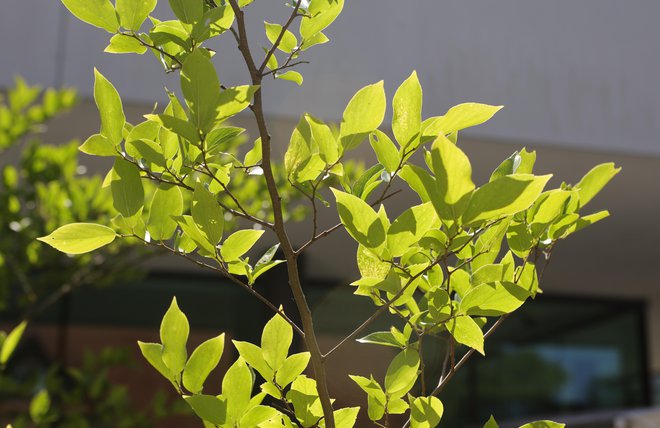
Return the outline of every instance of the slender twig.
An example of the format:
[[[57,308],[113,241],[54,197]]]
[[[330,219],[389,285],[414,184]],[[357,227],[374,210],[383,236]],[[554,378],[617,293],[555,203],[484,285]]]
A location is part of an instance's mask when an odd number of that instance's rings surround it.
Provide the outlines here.
[[[456,372],[464,365],[465,365],[470,358],[474,353],[476,349],[470,348],[462,358],[455,365],[452,360],[451,367],[449,371],[446,376],[442,377],[436,388],[432,391],[431,396],[436,395],[440,393],[444,388],[448,382],[452,379]],[[494,332],[504,321],[508,316],[508,314],[505,314],[498,319],[484,335],[484,340],[491,336]]]
[[[124,238],[134,238],[139,240],[145,244],[161,248],[188,260],[203,268],[208,269],[220,274],[242,288],[255,297],[274,312],[281,315],[301,337],[305,337],[304,332],[285,314],[283,310],[279,309],[271,302],[248,284],[242,281],[235,276],[229,273],[226,269],[207,264],[185,253],[180,252],[161,241],[148,241],[136,234],[130,234],[128,235],[119,235]]]
[[[279,67],[264,73],[263,75],[264,77],[272,74],[274,75],[279,72],[286,69],[292,68],[298,65],[305,64],[309,64],[309,61],[308,61],[303,60],[292,63],[286,63],[283,65]]]
[[[302,3],[302,0],[297,0],[293,11],[289,17],[286,23],[283,25],[279,35],[267,53],[262,63],[257,71],[259,76],[262,77],[265,75],[263,73],[272,55],[275,53],[288,29],[299,15],[298,12]],[[229,1],[232,2],[233,0]]]
[[[176,66],[167,69],[166,71],[169,72],[182,68],[183,64],[180,59],[157,46],[148,42],[144,41],[139,35],[134,32],[121,32],[117,34],[125,36],[130,37],[136,40],[145,47],[156,50],[161,54],[169,58],[176,63]]]

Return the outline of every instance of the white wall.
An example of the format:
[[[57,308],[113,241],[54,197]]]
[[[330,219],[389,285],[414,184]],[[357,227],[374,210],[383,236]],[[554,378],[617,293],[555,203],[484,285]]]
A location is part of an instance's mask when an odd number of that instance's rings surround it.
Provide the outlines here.
[[[308,57],[313,63],[302,68],[307,83],[301,90],[283,81],[267,86],[270,97],[267,112],[295,116],[305,109],[327,119],[338,118],[347,100],[360,86],[385,78],[391,95],[395,86],[415,68],[420,73],[425,89],[426,115],[440,114],[455,103],[468,100],[507,105],[493,123],[475,130],[472,136],[629,153],[660,155],[660,88],[655,79],[660,75],[660,26],[655,24],[660,13],[660,2],[649,0],[588,0],[576,1],[518,0],[363,0],[348,1],[344,13],[329,32],[333,44],[314,49]],[[3,0],[0,10],[0,85],[6,85],[16,72],[43,84],[55,84],[58,66],[65,83],[79,87],[84,95],[91,92],[92,66],[97,66],[116,83],[127,100],[151,102],[162,97],[162,86],[176,87],[176,77],[153,73],[160,68],[154,59],[102,54],[107,37],[104,32],[81,23],[64,13],[56,0]],[[223,81],[229,84],[245,83],[244,68],[230,38],[219,44],[218,61]],[[256,0],[248,11],[250,29],[261,32],[263,16],[272,21],[288,12],[282,1]],[[263,37],[252,43],[256,53]],[[64,36],[58,53],[58,31]],[[167,5],[159,5],[160,16]]]

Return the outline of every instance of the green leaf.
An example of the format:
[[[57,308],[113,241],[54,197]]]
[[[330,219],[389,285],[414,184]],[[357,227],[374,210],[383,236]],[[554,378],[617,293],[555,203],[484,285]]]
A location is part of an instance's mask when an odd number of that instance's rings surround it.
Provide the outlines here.
[[[137,167],[129,162],[117,157],[112,169],[110,185],[113,198],[113,205],[115,209],[127,219],[134,216],[143,208],[144,202],[144,191],[139,172]]]
[[[339,216],[347,231],[354,239],[368,249],[375,250],[384,245],[386,241],[386,231],[376,212],[365,202],[361,199],[357,197],[333,188],[332,190],[336,198]]]
[[[179,308],[175,297],[173,299],[170,306],[162,320],[160,328],[160,336],[163,348],[162,353],[162,359],[164,363],[172,372],[178,376],[184,369],[187,359],[187,351],[186,346],[189,333],[189,326],[188,321],[185,315]]]
[[[305,375],[300,376],[292,383],[290,391],[287,393],[287,397],[293,404],[296,418],[300,421],[303,426],[308,427],[314,426],[321,418],[323,414],[322,408],[318,394],[315,380],[307,378]]]
[[[119,29],[119,21],[115,9],[109,0],[61,0],[65,7],[75,16],[82,21],[94,26],[104,29],[111,33],[116,33]]]
[[[485,355],[484,350],[484,339],[483,332],[475,321],[470,316],[461,316],[454,318],[447,322],[447,328],[456,341],[469,347],[474,349],[483,355]]]
[[[286,53],[291,53],[298,45],[298,41],[296,37],[293,33],[288,30],[287,29],[284,33],[277,48]],[[274,45],[281,33],[283,29],[282,25],[265,22],[264,21],[266,34],[268,39],[270,43]]]
[[[45,243],[62,252],[69,254],[81,254],[89,252],[111,243],[116,237],[116,233],[111,229],[102,225],[90,223],[73,223],[58,228],[49,235],[37,239]]]
[[[395,335],[390,331],[378,331],[370,334],[362,338],[356,340],[357,342],[367,344],[374,344],[393,347],[399,348],[403,348],[408,344],[404,343],[401,343]]]
[[[157,3],[157,0],[116,0],[116,9],[119,16],[121,25],[125,28],[130,30],[139,31],[142,24],[154,9]]]
[[[326,28],[336,19],[343,9],[344,4],[344,0],[312,0],[308,10],[308,16],[303,17],[300,24],[300,32],[304,40],[308,40]]]
[[[380,385],[373,378],[369,379],[361,376],[348,375],[361,389],[367,393],[368,397],[368,415],[371,420],[374,421],[380,420],[383,416],[385,411],[385,406],[387,399],[385,394]]]
[[[378,160],[391,175],[399,168],[401,158],[397,149],[393,142],[386,134],[379,130],[375,130],[370,136],[370,143],[376,155]]]
[[[220,83],[215,68],[208,57],[202,53],[200,49],[197,49],[186,57],[181,72],[181,88],[192,117],[192,121],[196,128],[204,132],[208,132],[212,129],[216,116],[216,112],[220,95]],[[196,4],[198,0],[185,0],[186,4]]]
[[[405,211],[392,223],[387,233],[388,248],[393,257],[397,257],[401,256],[412,246],[418,242],[429,230],[439,228],[441,223],[431,203],[427,203],[409,208]]]
[[[384,118],[386,107],[386,98],[383,81],[367,86],[358,91],[352,98],[344,111],[340,129],[340,144],[344,152],[358,146],[366,136],[380,126]]]
[[[359,244],[357,252],[357,263],[361,276],[365,278],[373,278],[384,279],[390,271],[392,265],[385,261],[381,261],[379,257],[370,250]]]
[[[98,134],[94,134],[87,139],[79,148],[80,151],[86,154],[98,156],[117,156],[118,152],[116,146],[107,138],[102,135]]]
[[[142,139],[134,140],[128,141],[125,145],[126,153],[137,161],[139,162],[143,159],[146,163],[146,167],[154,171],[161,171],[166,165],[161,146],[152,140]]]
[[[353,428],[356,423],[360,408],[358,407],[351,407],[349,408],[344,408],[337,410],[333,411],[335,422],[335,428]],[[321,428],[326,426],[323,419],[320,423]]]
[[[166,114],[161,114],[155,115],[150,114],[143,116],[146,118],[162,125],[166,130],[184,138],[194,144],[200,142],[200,137],[195,126],[191,123],[189,121]]]
[[[491,284],[482,284],[477,286],[468,292],[461,302],[459,312],[469,315],[484,316],[498,316],[512,312],[519,308],[525,301],[530,296],[530,292],[518,285],[510,282],[498,282]]]
[[[0,345],[0,366],[5,365],[15,350],[24,332],[28,322],[22,322],[9,333],[4,340]]]
[[[511,215],[529,208],[542,192],[551,175],[535,176],[528,174],[514,174],[499,178],[475,190],[463,215],[463,222],[467,224]]]
[[[191,396],[185,396],[183,397],[193,410],[198,417],[216,426],[221,426],[225,424],[227,417],[227,404],[225,399],[210,395],[195,395]]]
[[[274,379],[273,374],[273,370],[266,361],[263,356],[263,352],[261,348],[249,342],[233,341],[233,343],[237,350],[240,356],[266,380],[271,381]]]
[[[466,128],[479,125],[487,121],[504,106],[494,106],[476,103],[464,103],[453,107],[442,117],[441,117],[437,126],[443,131],[445,135],[451,134]]]
[[[406,147],[412,143],[414,139],[419,137],[421,129],[422,119],[422,102],[423,98],[421,85],[418,79],[416,71],[413,71],[409,78],[404,81],[397,90],[394,96],[392,104],[393,108],[392,129],[395,137],[401,147]]]
[[[174,383],[176,378],[168,367],[164,363],[162,357],[163,345],[156,343],[146,343],[138,341],[138,344],[142,354],[152,367],[153,367],[164,377]]]
[[[578,190],[580,201],[580,206],[583,207],[597,194],[598,194],[611,179],[620,172],[621,168],[615,168],[614,163],[604,163],[595,167],[586,174],[575,186]]]
[[[177,223],[182,230],[184,235],[188,238],[192,239],[196,244],[210,254],[215,254],[215,248],[213,244],[211,244],[205,234],[203,234],[191,216],[183,216],[174,218]]]
[[[191,213],[195,222],[208,239],[211,244],[215,246],[222,239],[224,224],[224,213],[217,201],[216,196],[212,194],[206,189],[202,183],[196,182],[195,189],[193,196]]]
[[[553,422],[548,420],[544,420],[542,421],[538,421],[529,423],[522,426],[519,428],[564,428],[566,425],[562,423]]]
[[[329,126],[328,126],[322,121],[308,114],[304,116],[308,124],[311,134],[313,140],[319,148],[319,154],[321,158],[326,164],[331,165],[338,161],[339,157],[339,149],[338,144]]]
[[[49,393],[46,389],[42,389],[42,390],[38,392],[30,402],[29,411],[30,417],[32,421],[38,424],[42,423],[47,414],[50,409],[51,401]]]
[[[193,352],[186,364],[184,369],[182,378],[184,387],[189,391],[193,393],[201,393],[204,383],[209,375],[215,368],[218,364],[223,354],[225,335],[222,334],[214,338],[208,340],[199,345]]]
[[[485,424],[483,428],[499,428],[499,426],[496,421],[493,415],[491,415],[487,422]]]
[[[420,364],[420,360],[418,352],[413,349],[409,348],[400,352],[389,365],[385,378],[385,390],[389,396],[396,397],[401,397],[407,393],[414,385],[418,376],[418,371]]]
[[[259,238],[263,235],[264,231],[262,230],[239,230],[228,237],[223,243],[220,250],[223,260],[227,262],[237,260],[253,247]]]
[[[434,194],[438,193],[437,184],[431,175],[425,170],[415,165],[407,164],[402,169],[399,175],[410,187],[414,191],[418,194],[422,202],[429,202],[431,199],[430,194]]]
[[[123,136],[123,131],[125,123],[125,117],[121,100],[117,91],[113,85],[95,68],[94,98],[100,114],[101,124],[101,129],[100,134],[112,142],[115,146],[121,143]]]
[[[436,179],[438,192],[437,196],[427,188],[428,193],[439,216],[444,219],[458,219],[465,208],[470,193],[474,190],[475,186],[472,180],[472,168],[468,157],[453,143],[441,135],[433,144],[431,152],[432,169]]]
[[[107,53],[118,54],[123,54],[130,53],[143,54],[147,51],[147,47],[142,44],[134,38],[123,34],[117,34],[111,37],[109,45],[103,51]]]
[[[301,50],[304,51],[316,45],[324,44],[328,42],[329,42],[329,38],[324,34],[320,32],[318,32],[313,36],[303,41],[304,42],[301,47]]]
[[[275,380],[280,387],[284,388],[294,381],[307,368],[310,358],[310,352],[302,352],[287,357],[283,364],[277,371]]]
[[[310,127],[305,118],[301,118],[298,123],[291,136],[290,142],[284,157],[284,164],[288,177],[295,177],[296,173],[308,162],[311,156],[311,152],[312,136]]]
[[[541,194],[530,209],[527,215],[528,222],[532,225],[532,230],[536,231],[535,236],[538,236],[546,230],[548,225],[565,213],[567,204],[575,192],[558,189],[554,189]]]
[[[232,420],[237,421],[241,419],[249,405],[253,386],[253,379],[251,371],[243,359],[239,358],[227,371],[222,382],[222,394],[227,400],[227,416]]]
[[[433,428],[438,425],[442,417],[444,410],[442,402],[436,397],[431,396],[429,397],[419,397],[414,399],[411,404],[411,417],[410,415],[411,428]]]
[[[290,70],[283,73],[276,73],[275,76],[278,79],[289,81],[293,82],[300,86],[303,84],[303,76],[298,72],[296,71]]]
[[[278,371],[283,365],[287,357],[293,338],[293,328],[281,315],[277,314],[267,322],[263,330],[261,340],[261,345],[264,359],[274,371]]]
[[[244,416],[240,420],[239,426],[244,427],[257,427],[261,424],[282,414],[275,409],[269,406],[257,405],[246,412]]]
[[[217,121],[223,121],[239,113],[249,106],[252,101],[254,93],[259,90],[259,86],[243,85],[222,90],[217,100],[218,108]]]
[[[172,10],[178,19],[184,23],[189,24],[193,24],[202,19],[203,15],[203,0],[169,0],[170,5]]]
[[[176,229],[177,224],[173,217],[182,215],[183,211],[183,198],[181,190],[178,186],[170,186],[161,184],[156,190],[153,196],[148,218],[147,228],[152,239],[160,241],[166,240],[172,237]]]

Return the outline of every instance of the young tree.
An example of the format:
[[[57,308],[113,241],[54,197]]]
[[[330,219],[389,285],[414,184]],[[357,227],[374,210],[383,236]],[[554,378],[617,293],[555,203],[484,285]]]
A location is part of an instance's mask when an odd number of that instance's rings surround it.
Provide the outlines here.
[[[329,41],[324,31],[342,12],[343,0],[293,0],[289,17],[283,24],[264,23],[270,47],[258,55],[251,49],[244,16],[252,0],[169,0],[176,19],[163,22],[150,16],[157,1],[62,0],[77,18],[112,33],[107,51],[115,53],[154,53],[168,72],[180,72],[183,103],[172,92],[163,113],[145,115],[145,121],[134,126],[125,122],[119,95],[110,82],[97,70],[94,93],[101,115],[101,131],[80,148],[87,153],[116,158],[106,181],[122,219],[120,228],[84,223],[65,225],[41,240],[67,253],[85,253],[120,239],[135,239],[164,248],[203,267],[214,270],[255,296],[276,314],[264,327],[261,344],[233,342],[240,356],[224,376],[221,396],[203,394],[204,381],[220,360],[225,344],[224,335],[208,340],[188,356],[186,344],[190,327],[174,300],[161,323],[161,343],[139,343],[145,358],[169,380],[208,427],[353,427],[360,408],[334,409],[324,364],[343,344],[353,340],[400,349],[380,384],[374,377],[351,376],[368,396],[367,416],[378,426],[390,426],[390,414],[408,414],[407,427],[433,427],[440,423],[444,407],[437,396],[475,351],[484,354],[484,340],[515,310],[539,292],[539,277],[557,242],[607,216],[607,211],[584,216],[579,213],[618,171],[612,164],[599,165],[576,184],[545,190],[551,175],[533,175],[536,153],[521,150],[502,162],[485,185],[475,186],[470,161],[457,144],[458,131],[487,122],[501,107],[472,103],[457,105],[443,115],[422,119],[422,90],[415,72],[398,88],[392,100],[392,136],[380,130],[388,103],[382,81],[362,88],[348,103],[338,130],[306,113],[293,131],[282,168],[273,162],[271,137],[263,108],[267,76],[302,84],[302,75],[295,70],[306,50]],[[329,351],[320,348],[298,268],[298,257],[317,241],[342,228],[358,243],[356,261],[362,276],[353,283],[355,294],[371,299],[376,307],[373,314]],[[301,326],[262,295],[253,283],[262,273],[278,263],[285,263]],[[206,47],[220,36],[234,38],[248,71],[240,87],[221,84],[212,61],[214,51]],[[228,119],[246,109],[252,112],[259,134],[242,160],[225,152]],[[292,188],[308,200],[314,216],[308,242],[298,247],[289,239],[286,216]],[[425,385],[420,374],[423,369],[423,344],[439,337],[450,342],[443,373],[434,385]],[[265,182],[270,209],[261,216],[249,208],[234,183],[247,179]],[[343,172],[348,154],[368,139],[379,162],[356,178]],[[393,220],[385,210],[395,182],[412,189],[421,201]],[[327,229],[318,224],[317,214],[331,191],[340,221]],[[254,264],[246,255],[268,229],[276,244]],[[402,320],[389,331],[366,333],[372,322],[387,311]],[[246,228],[225,236],[223,224],[226,215],[238,217]],[[303,339],[307,352],[288,355],[294,333]],[[145,200],[142,188],[145,181],[158,183],[154,196]],[[253,396],[254,371],[261,377],[260,392]],[[272,260],[278,246],[285,259]],[[302,374],[310,364],[312,377]],[[151,207],[149,216],[142,215],[145,206]],[[148,31],[140,31],[149,17]],[[497,427],[493,418],[485,426]],[[545,426],[563,426],[548,421]]]

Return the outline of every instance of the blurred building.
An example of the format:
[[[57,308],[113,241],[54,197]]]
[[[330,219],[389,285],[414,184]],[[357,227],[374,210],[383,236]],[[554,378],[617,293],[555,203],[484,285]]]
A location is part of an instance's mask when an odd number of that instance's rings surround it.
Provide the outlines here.
[[[412,1],[364,0],[347,3],[343,15],[328,31],[332,43],[311,50],[302,69],[306,84],[300,88],[287,82],[271,81],[264,88],[275,143],[282,153],[300,113],[308,112],[328,120],[338,120],[348,99],[359,87],[384,79],[390,98],[398,84],[416,68],[424,88],[424,117],[442,114],[452,105],[469,100],[506,106],[491,122],[461,135],[461,146],[474,160],[475,181],[482,184],[500,161],[522,147],[538,151],[537,171],[555,173],[554,183],[575,182],[596,163],[613,161],[624,169],[592,204],[592,210],[609,209],[612,217],[570,239],[558,248],[543,283],[545,294],[513,318],[492,341],[489,359],[477,360],[460,375],[446,401],[456,400],[452,426],[469,426],[487,418],[490,411],[511,418],[588,413],[660,404],[660,270],[657,223],[660,218],[660,71],[660,3],[649,0],[585,0],[581,2],[512,0]],[[91,97],[94,65],[115,83],[123,98],[130,121],[135,120],[165,98],[163,87],[178,88],[177,76],[164,74],[152,56],[118,56],[103,53],[108,34],[77,21],[57,1],[5,0],[0,8],[0,86],[8,85],[16,73],[32,83],[76,86],[86,99],[72,114],[50,126],[48,141],[83,138],[98,131],[98,116]],[[342,332],[358,324],[368,306],[344,303],[351,290],[345,285],[357,276],[352,252],[343,249],[348,242],[346,234],[337,234],[311,249],[305,261],[306,278],[315,285],[325,347],[331,345]],[[205,307],[212,312],[201,316],[200,327],[216,330],[209,295],[226,302],[223,292],[202,287],[207,280],[180,262],[168,260],[153,264],[154,274],[143,297],[164,303],[133,320],[141,328],[156,326],[169,294],[180,293],[183,309]],[[247,83],[245,69],[232,39],[227,37],[216,46],[220,80],[229,86]],[[102,324],[110,328],[127,328],[131,305],[121,312],[124,321],[85,307],[86,296],[74,298],[72,319],[83,325]],[[250,31],[262,34],[262,21],[279,22],[287,11],[282,2],[256,0],[247,14]],[[366,360],[360,370],[378,370],[385,363]],[[302,243],[307,232],[303,225],[292,233]],[[268,42],[263,34],[252,43],[255,51]],[[247,115],[237,124],[254,129]],[[155,16],[168,14],[164,4],[158,6]],[[329,313],[333,310],[345,311],[339,321]],[[329,224],[333,214],[327,211],[321,218]],[[218,326],[236,319],[225,315]],[[104,168],[97,159],[84,161]],[[400,198],[401,208],[413,199]],[[163,275],[175,269],[181,276]]]

